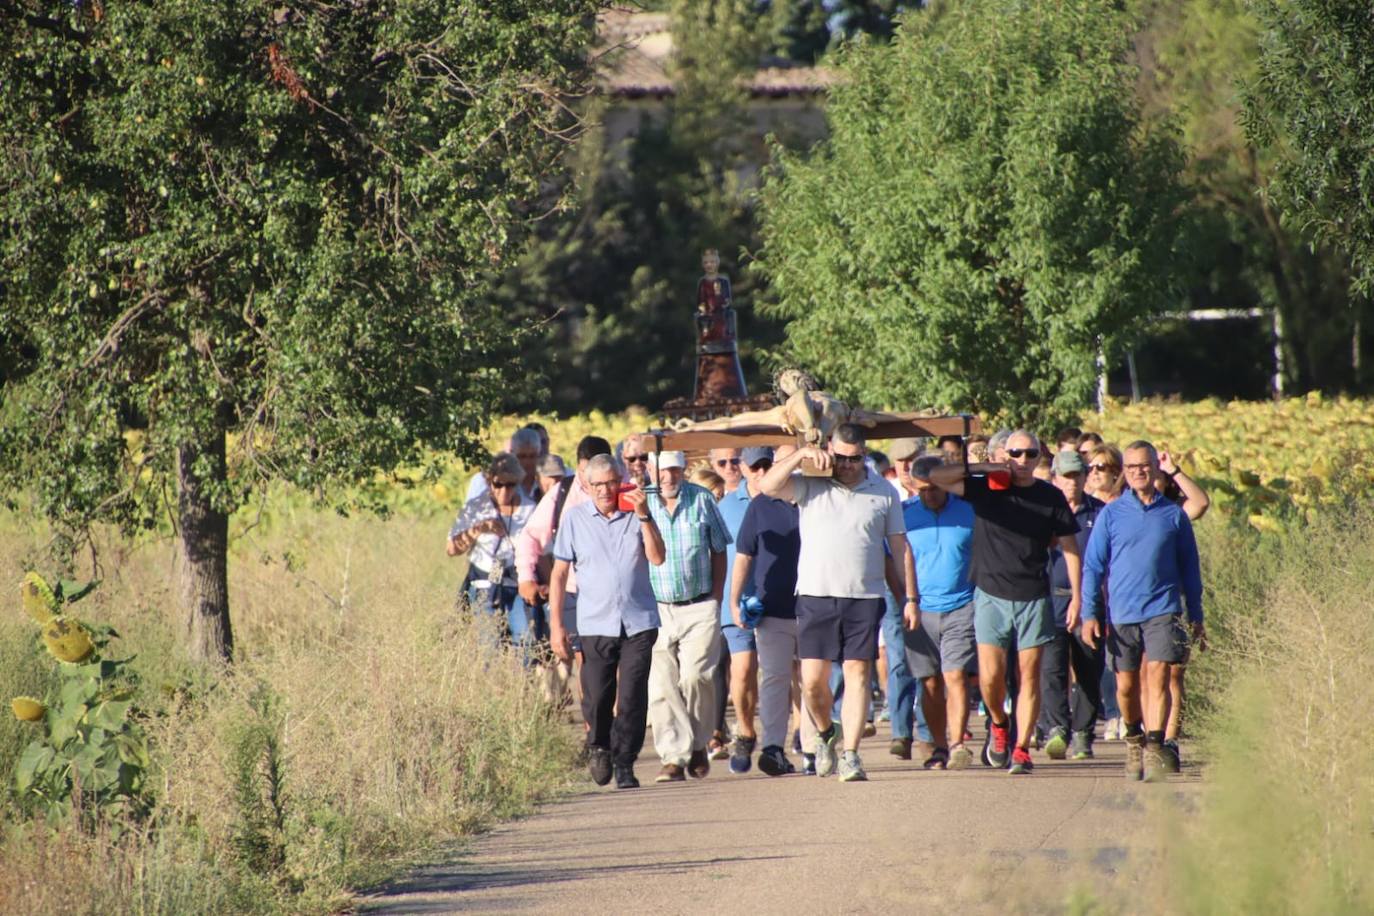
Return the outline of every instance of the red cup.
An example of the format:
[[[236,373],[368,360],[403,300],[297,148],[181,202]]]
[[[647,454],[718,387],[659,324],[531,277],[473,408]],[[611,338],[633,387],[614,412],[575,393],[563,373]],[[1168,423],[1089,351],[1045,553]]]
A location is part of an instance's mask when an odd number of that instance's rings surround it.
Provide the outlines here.
[[[997,470],[988,472],[988,486],[990,490],[1006,490],[1010,488],[1011,484],[1011,472],[1008,470]]]
[[[623,512],[630,512],[634,511],[634,506],[625,499],[625,494],[638,489],[637,485],[630,483],[624,483],[619,487],[617,499],[617,505],[619,510]]]

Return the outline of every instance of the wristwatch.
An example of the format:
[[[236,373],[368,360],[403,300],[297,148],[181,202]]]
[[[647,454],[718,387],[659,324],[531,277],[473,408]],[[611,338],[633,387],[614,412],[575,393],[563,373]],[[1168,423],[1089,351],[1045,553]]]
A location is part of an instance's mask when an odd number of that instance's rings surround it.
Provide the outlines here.
[[[1166,471],[1165,474],[1172,479],[1176,477],[1180,472],[1181,469],[1176,468],[1172,471]]]
[[[915,597],[906,597],[904,604],[915,604],[919,605],[919,599]]]

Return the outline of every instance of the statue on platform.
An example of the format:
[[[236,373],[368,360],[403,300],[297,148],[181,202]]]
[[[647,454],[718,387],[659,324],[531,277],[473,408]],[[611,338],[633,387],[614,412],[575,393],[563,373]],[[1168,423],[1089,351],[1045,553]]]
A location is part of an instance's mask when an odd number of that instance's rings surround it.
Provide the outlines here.
[[[717,249],[707,249],[702,256],[703,276],[698,280],[695,316],[698,330],[696,375],[693,400],[696,404],[740,399],[748,396],[738,356],[735,311],[733,307],[730,280],[720,272],[720,259]]]
[[[788,368],[775,374],[774,385],[780,406],[764,411],[753,411],[701,422],[682,419],[672,427],[677,431],[713,431],[772,426],[787,435],[796,435],[806,444],[826,447],[836,427],[848,423],[871,428],[882,422],[902,421],[905,417],[884,412],[873,412],[851,407],[823,390],[812,376],[800,369]]]

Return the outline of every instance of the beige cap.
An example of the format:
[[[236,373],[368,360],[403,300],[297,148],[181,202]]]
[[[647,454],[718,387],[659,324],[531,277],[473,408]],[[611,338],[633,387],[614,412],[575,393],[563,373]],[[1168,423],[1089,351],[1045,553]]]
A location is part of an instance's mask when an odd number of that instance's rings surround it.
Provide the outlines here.
[[[913,458],[922,451],[922,443],[916,438],[900,438],[892,441],[888,450],[888,454],[891,460],[895,461]]]

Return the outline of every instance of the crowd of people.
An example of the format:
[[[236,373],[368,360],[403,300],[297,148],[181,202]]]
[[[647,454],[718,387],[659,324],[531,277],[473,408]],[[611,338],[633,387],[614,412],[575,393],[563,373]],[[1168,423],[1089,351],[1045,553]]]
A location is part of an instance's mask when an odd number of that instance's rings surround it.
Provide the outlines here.
[[[598,785],[638,788],[634,765],[651,727],[661,783],[706,778],[715,759],[735,773],[834,775],[847,782],[867,779],[859,748],[880,717],[891,722],[890,755],[930,770],[965,769],[978,762],[1019,776],[1034,772],[1034,750],[1054,759],[1091,760],[1096,736],[1126,742],[1126,778],[1156,781],[1179,769],[1178,734],[1189,648],[1205,645],[1199,558],[1191,524],[1208,509],[1208,496],[1168,455],[1142,439],[1118,448],[1094,433],[1064,428],[1049,441],[1020,428],[985,437],[893,440],[885,454],[869,449],[862,426],[840,426],[826,447],[715,449],[695,468],[681,451],[655,451],[652,438],[633,435],[615,446],[595,435],[580,441],[572,467],[549,452],[547,431],[535,423],[518,430],[473,482],[447,540],[448,555],[469,558],[459,604],[495,623],[501,638],[544,674],[551,699],[579,692],[589,773]],[[970,718],[979,709],[985,736],[975,747]]]

